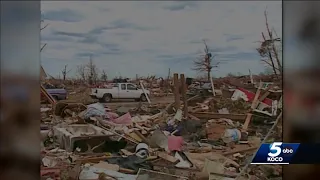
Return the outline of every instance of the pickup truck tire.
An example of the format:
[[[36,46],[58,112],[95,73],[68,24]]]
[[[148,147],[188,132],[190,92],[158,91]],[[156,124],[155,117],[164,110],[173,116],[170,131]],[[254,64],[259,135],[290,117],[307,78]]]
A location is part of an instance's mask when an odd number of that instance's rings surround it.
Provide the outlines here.
[[[142,102],[146,102],[147,100],[146,96],[143,94],[141,94],[140,99]]]
[[[51,96],[57,101],[60,100],[57,98],[59,97],[55,95]]]
[[[134,98],[135,102],[140,102],[140,98],[136,99],[135,100]]]
[[[112,98],[112,95],[110,94],[105,94],[103,97],[103,101],[106,102],[111,102]]]

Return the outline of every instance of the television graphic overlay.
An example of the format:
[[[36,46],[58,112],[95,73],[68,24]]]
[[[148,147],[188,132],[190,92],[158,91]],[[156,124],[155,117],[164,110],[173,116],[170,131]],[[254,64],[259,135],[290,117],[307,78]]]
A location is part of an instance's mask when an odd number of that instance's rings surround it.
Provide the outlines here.
[[[253,159],[251,164],[289,164],[296,153],[298,149],[300,144],[296,143],[291,143],[273,142],[275,143],[268,144],[266,143],[261,145]]]

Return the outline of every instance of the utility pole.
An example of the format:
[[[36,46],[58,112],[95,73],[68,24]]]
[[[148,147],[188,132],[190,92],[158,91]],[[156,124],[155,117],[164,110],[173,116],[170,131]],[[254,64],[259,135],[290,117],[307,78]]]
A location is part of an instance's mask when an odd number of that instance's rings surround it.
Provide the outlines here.
[[[175,104],[175,108],[176,110],[180,109],[180,97],[179,88],[180,86],[179,81],[179,77],[177,73],[174,73],[174,90]]]
[[[169,67],[168,72],[168,74],[165,87],[166,87],[167,90],[166,95],[167,97],[169,92],[170,86],[170,78],[171,70]]]
[[[183,102],[184,107],[183,110],[184,114],[183,112],[185,118],[187,118],[188,114],[188,107],[187,102],[186,89],[187,91],[186,80],[184,74],[180,74],[180,80],[181,94]]]

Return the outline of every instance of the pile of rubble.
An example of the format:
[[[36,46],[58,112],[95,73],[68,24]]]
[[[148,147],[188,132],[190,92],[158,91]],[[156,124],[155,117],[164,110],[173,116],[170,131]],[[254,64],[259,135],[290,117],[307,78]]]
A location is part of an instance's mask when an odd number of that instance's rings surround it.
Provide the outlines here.
[[[232,97],[215,96],[205,97],[197,95],[188,99],[184,98],[171,104],[166,105],[144,105],[140,103],[138,107],[130,108],[124,106],[113,108],[101,103],[90,104],[58,102],[41,108],[42,121],[41,126],[42,141],[41,146],[41,155],[42,159],[41,170],[42,179],[104,180],[109,179],[125,180],[168,179],[225,179],[275,179],[281,177],[281,166],[248,166],[254,153],[263,142],[276,140],[282,137],[280,132],[275,127],[281,116],[281,109],[270,107],[273,112],[263,113],[268,105],[263,105],[267,96],[262,93],[270,93],[269,89],[262,90],[260,86],[252,99],[242,96],[236,91]]]

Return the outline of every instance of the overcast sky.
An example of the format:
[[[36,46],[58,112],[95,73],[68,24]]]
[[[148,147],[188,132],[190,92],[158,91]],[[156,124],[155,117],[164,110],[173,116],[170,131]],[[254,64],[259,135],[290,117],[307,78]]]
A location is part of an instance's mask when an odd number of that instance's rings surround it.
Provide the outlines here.
[[[70,76],[75,76],[77,65],[88,63],[90,54],[100,71],[105,70],[110,77],[121,75],[134,78],[136,74],[143,76],[151,75],[166,76],[170,67],[172,72],[184,73],[188,76],[198,75],[191,69],[193,60],[202,53],[204,47],[201,40],[206,39],[212,53],[216,55],[216,60],[222,62],[219,68],[213,70],[213,76],[217,77],[232,73],[248,74],[248,68],[254,73],[264,72],[265,67],[255,49],[260,45],[257,41],[261,41],[261,32],[265,30],[264,11],[267,7],[269,23],[276,31],[279,37],[282,33],[282,12],[281,1],[238,1],[234,2],[230,1],[193,2],[189,1],[179,2],[148,2],[144,1],[136,2],[110,2],[106,1],[92,2],[68,2],[58,1],[52,2],[42,1],[42,14],[45,24],[49,24],[47,28],[42,31],[42,43],[48,43],[47,47],[43,50],[41,62],[47,73],[53,76],[57,76],[66,64],[71,68]]]

